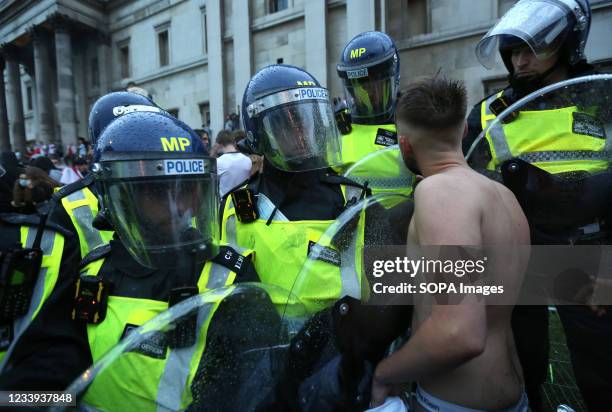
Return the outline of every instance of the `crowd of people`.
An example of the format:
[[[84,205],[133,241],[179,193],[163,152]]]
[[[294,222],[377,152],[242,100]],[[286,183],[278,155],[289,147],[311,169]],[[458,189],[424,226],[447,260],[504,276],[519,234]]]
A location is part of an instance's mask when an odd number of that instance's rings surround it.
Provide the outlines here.
[[[37,144],[30,147],[25,157],[13,152],[3,152],[0,156],[0,164],[4,170],[0,180],[0,213],[11,213],[32,214],[44,208],[50,199],[54,189],[81,179],[88,174],[91,154],[85,139],[80,138],[80,143],[73,152],[68,151],[68,155],[63,158],[54,150],[49,148],[55,145],[43,145]]]
[[[509,86],[485,98],[468,113],[465,85],[440,73],[400,83],[400,59],[395,43],[387,34],[374,31],[359,34],[348,42],[337,65],[346,100],[332,102],[328,92],[312,74],[299,67],[281,64],[261,68],[245,86],[241,113],[228,115],[224,129],[213,137],[210,129],[193,129],[158,106],[142,89],[110,93],[95,102],[89,116],[90,144],[81,138],[65,166],[43,146],[27,161],[2,152],[2,263],[0,301],[0,390],[63,391],[89,367],[103,360],[103,367],[81,375],[87,385],[77,398],[81,407],[99,410],[235,410],[314,411],[350,410],[455,412],[547,410],[541,393],[548,366],[548,305],[514,306],[526,276],[531,245],[609,245],[609,207],[586,189],[612,181],[605,134],[612,117],[593,91],[558,95],[516,108],[527,95],[581,76],[595,74],[584,53],[592,15],[587,0],[521,0],[476,45],[476,57],[488,68],[499,54],[509,72]],[[466,245],[487,252],[490,281],[503,282],[509,291],[502,304],[491,304],[468,293],[457,300],[413,298],[404,306],[367,305],[372,296],[364,249],[400,244],[407,253],[428,246]],[[607,307],[577,304],[556,307],[565,331],[576,382],[588,411],[606,411],[612,403],[612,314]],[[137,329],[182,302],[197,308],[170,328]],[[552,220],[571,195],[581,197],[571,221]],[[533,211],[545,195],[546,217]],[[594,76],[582,82],[600,81],[609,87],[610,77]],[[121,348],[122,339],[136,337],[137,344]],[[552,181],[560,191],[533,184]]]

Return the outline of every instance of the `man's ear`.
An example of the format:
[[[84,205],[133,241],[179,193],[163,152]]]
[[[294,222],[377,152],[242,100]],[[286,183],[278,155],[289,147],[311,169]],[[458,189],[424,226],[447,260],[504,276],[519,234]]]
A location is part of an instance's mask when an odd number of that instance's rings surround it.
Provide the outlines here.
[[[405,135],[399,135],[398,138],[399,147],[402,154],[407,154],[412,152],[412,147],[407,136]]]
[[[463,133],[462,140],[467,136],[468,132],[468,123],[466,120],[464,123],[464,129]]]

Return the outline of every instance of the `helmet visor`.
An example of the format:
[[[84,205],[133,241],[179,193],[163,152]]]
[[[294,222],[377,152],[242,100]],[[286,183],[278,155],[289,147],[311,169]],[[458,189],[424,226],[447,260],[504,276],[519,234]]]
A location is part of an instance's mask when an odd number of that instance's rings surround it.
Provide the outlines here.
[[[277,168],[286,171],[295,172],[321,169],[340,164],[341,143],[332,109],[328,99],[323,100],[319,99],[295,101],[274,107],[263,113],[259,122],[260,131],[265,137],[263,147],[264,157]]]
[[[344,81],[346,98],[351,111],[351,117],[357,119],[369,120],[390,118],[393,112],[397,93],[397,85],[393,77],[388,77],[383,79],[373,80],[367,78],[345,79]]]
[[[114,178],[103,180],[104,192],[104,203],[117,234],[132,256],[142,265],[153,268],[158,268],[170,265],[179,266],[193,262],[200,263],[213,257],[218,253],[218,214],[219,202],[216,173],[185,174],[137,177],[128,179]],[[204,159],[193,159],[174,162],[185,166],[191,164],[195,169],[203,166]],[[130,162],[141,164],[145,162]]]
[[[509,36],[517,37],[527,44],[534,54],[540,60],[546,59],[558,52],[565,40],[572,22],[571,18],[572,12],[569,7],[560,2],[548,0],[530,0],[519,2],[508,11],[502,18],[479,42],[476,47],[477,58],[484,67],[491,69],[495,66],[495,59],[500,47],[500,42]]]

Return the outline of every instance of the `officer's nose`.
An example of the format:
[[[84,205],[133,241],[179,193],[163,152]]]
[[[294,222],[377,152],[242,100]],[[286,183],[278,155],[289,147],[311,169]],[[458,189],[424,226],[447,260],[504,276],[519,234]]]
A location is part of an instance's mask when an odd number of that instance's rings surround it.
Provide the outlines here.
[[[531,51],[528,49],[522,49],[519,51],[515,52],[514,57],[515,64],[517,69],[520,69],[526,67],[529,63],[531,59]]]

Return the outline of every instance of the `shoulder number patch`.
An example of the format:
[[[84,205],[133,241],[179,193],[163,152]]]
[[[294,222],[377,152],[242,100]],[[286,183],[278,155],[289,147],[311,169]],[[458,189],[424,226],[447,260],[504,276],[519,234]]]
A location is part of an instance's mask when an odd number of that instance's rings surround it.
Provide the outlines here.
[[[374,143],[381,146],[389,146],[396,145],[398,142],[397,134],[394,132],[385,129],[379,128],[376,135]]]

